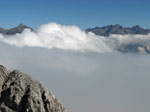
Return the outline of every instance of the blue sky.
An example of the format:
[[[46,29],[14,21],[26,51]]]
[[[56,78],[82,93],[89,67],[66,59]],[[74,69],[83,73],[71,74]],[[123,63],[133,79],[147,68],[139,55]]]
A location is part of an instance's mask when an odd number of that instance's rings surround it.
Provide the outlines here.
[[[76,25],[83,29],[90,27],[101,26],[112,24],[120,24],[124,26],[132,26],[137,24],[145,28],[150,28],[149,19],[150,21],[150,15],[149,13],[150,9],[149,4],[150,6],[150,1],[146,0],[94,0],[1,0],[0,7],[0,15],[1,13],[0,22],[0,26],[3,27],[8,28],[13,27],[21,23],[25,24],[34,28],[38,27],[41,23],[42,24],[50,22],[54,22],[66,25]]]

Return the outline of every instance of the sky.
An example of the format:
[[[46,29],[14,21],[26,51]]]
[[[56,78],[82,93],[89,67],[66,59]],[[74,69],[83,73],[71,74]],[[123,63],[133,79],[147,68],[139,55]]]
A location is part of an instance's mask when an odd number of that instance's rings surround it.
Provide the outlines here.
[[[89,27],[102,26],[112,24],[120,24],[124,26],[132,26],[138,24],[145,28],[150,28],[149,20],[150,20],[149,8],[150,1],[146,0],[83,0],[39,0],[1,0],[0,5],[0,27],[10,28],[16,26],[21,23],[35,28],[35,30],[25,29],[22,33],[13,35],[4,35],[0,34],[0,64],[4,65],[7,69],[12,70],[17,69],[32,76],[37,79],[46,87],[58,98],[60,99],[62,103],[66,108],[68,112],[145,112],[150,112],[150,74],[149,76],[150,70],[150,34],[146,35],[112,35],[108,37],[98,36],[91,33],[87,33],[82,30]],[[119,50],[132,51],[127,53],[123,52],[123,53]]]
[[[150,19],[150,13],[149,15],[150,6],[149,8],[150,1],[148,0],[43,0],[10,0],[1,0],[0,7],[1,18],[0,19],[0,25],[1,27],[10,28],[16,26],[21,23],[25,24],[34,28],[38,27],[39,25],[44,24],[50,22],[55,22],[60,24],[69,25],[76,25],[80,27],[81,29],[85,29],[90,27],[101,26],[112,24],[120,24],[124,26],[127,26],[140,25],[145,28],[150,28],[150,24],[148,24]]]

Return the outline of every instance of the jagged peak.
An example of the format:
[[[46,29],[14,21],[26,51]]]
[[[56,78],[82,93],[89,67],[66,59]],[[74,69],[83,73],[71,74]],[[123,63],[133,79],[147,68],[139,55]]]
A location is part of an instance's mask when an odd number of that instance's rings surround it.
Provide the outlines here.
[[[20,27],[25,26],[25,25],[21,23],[17,26]]]
[[[146,34],[150,33],[150,29],[145,29],[140,26],[141,25],[136,25],[132,27],[123,27],[123,26],[119,24],[114,24],[116,25],[109,25],[101,27],[89,28],[85,31],[88,32],[92,32],[97,35],[104,36],[109,36],[111,34],[120,34],[124,35],[129,34],[135,34],[148,35]]]
[[[141,26],[137,25],[136,25],[131,28],[143,29]]]

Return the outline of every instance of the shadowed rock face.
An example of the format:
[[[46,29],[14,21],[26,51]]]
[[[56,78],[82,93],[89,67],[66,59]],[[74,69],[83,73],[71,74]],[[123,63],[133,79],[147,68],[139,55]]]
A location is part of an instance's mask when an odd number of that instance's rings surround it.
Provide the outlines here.
[[[32,78],[28,75],[21,72],[17,70],[15,70],[11,72],[1,65],[0,66],[0,112],[66,112],[65,108],[64,107],[57,98],[54,97],[47,89],[42,86],[40,82]]]
[[[150,33],[150,29],[144,29],[138,25],[131,27],[124,27],[118,24],[114,25],[110,25],[102,27],[89,28],[85,30],[87,31],[85,32],[92,32],[97,35],[104,36],[110,36],[112,34],[119,34],[124,35],[131,34],[135,34],[148,35],[146,34]]]
[[[123,35],[130,34],[135,34],[148,35],[146,34],[150,33],[150,29],[145,29],[141,27],[138,25],[131,27],[124,27],[118,24],[114,25],[110,25],[101,27],[89,28],[84,31],[88,32],[92,32],[97,35],[104,36],[108,36],[112,34],[119,34]],[[22,33],[24,29],[31,29],[33,32],[33,29],[32,28],[22,24],[17,25],[19,26],[9,29],[5,29],[0,27],[0,33],[4,35],[13,35],[17,33]]]
[[[33,30],[33,29],[25,25],[21,24],[17,25],[19,26],[9,29],[0,28],[0,33],[2,33],[4,35],[13,35],[17,33],[22,33],[24,29],[29,29]]]

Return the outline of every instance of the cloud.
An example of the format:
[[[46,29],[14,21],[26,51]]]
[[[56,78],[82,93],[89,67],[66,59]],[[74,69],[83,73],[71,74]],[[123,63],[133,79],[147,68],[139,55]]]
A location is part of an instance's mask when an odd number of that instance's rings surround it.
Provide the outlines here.
[[[117,50],[122,52],[126,52],[139,53],[150,53],[150,34],[146,35],[112,35],[108,37],[108,41],[109,40],[111,44],[110,43],[111,48],[114,48],[112,49]]]
[[[105,53],[110,52],[117,51],[125,53],[129,52],[132,53],[141,53],[143,54],[150,53],[150,34],[146,35],[118,35],[114,34],[107,37],[95,35],[91,32],[87,33],[76,26],[67,26],[54,23],[50,23],[39,26],[36,30],[32,31],[30,29],[26,29],[21,33],[20,33],[13,35],[4,35],[0,34],[0,41],[4,42],[8,44],[17,46],[18,47],[26,47],[24,46],[33,47],[39,47],[51,49],[56,48],[58,49],[69,50],[84,52],[92,52]]]
[[[1,42],[0,43],[0,64],[2,64],[11,70],[18,69],[33,76],[35,78],[39,80],[55,94],[59,98],[65,106],[69,112],[90,112],[92,111],[97,112],[101,111],[102,112],[143,112],[143,110],[150,111],[149,105],[150,103],[150,99],[149,95],[150,91],[150,74],[149,76],[150,70],[150,59],[149,55],[126,54],[120,53],[106,53],[102,54],[100,53],[71,51],[59,49],[49,49],[33,47],[22,47],[22,48],[14,46]]]
[[[34,77],[39,80],[54,93],[57,97],[61,99],[63,103],[69,112],[89,112],[93,111],[112,112],[141,112],[144,110],[149,111],[150,97],[149,99],[150,87],[150,74],[149,76],[150,71],[149,67],[150,63],[149,55],[125,54],[118,52],[117,53],[114,51],[129,52],[147,53],[150,49],[149,45],[150,37],[149,35],[112,35],[108,37],[97,36],[91,33],[86,34],[86,33],[75,26],[65,26],[59,25],[55,23],[49,23],[41,26],[32,33],[28,28],[23,33],[10,36],[6,35],[0,35],[0,63],[11,70],[16,69],[22,70],[20,71],[30,74]],[[93,51],[91,52],[85,52],[87,51]],[[52,49],[57,48],[59,49]]]
[[[74,26],[65,26],[54,23],[50,23],[43,25],[39,26],[39,28],[34,31],[28,30],[30,29],[26,29],[20,34],[11,35],[3,36],[5,35],[0,35],[0,40],[6,43],[17,46],[18,47],[22,47],[26,46],[31,47],[42,47],[50,49],[55,48],[70,50],[82,51],[82,52],[86,51],[101,52],[99,53],[109,52],[112,50],[104,43],[105,39],[106,38],[99,38],[96,36],[90,33],[88,33],[88,34],[83,31],[81,31],[78,27]]]

